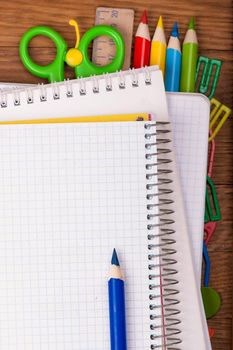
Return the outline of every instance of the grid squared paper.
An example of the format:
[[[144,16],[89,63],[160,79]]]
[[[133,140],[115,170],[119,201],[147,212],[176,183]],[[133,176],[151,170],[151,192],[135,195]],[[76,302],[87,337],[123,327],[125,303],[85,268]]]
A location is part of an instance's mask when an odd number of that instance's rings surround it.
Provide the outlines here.
[[[195,262],[197,273],[198,282],[200,283],[201,277],[202,249],[204,222],[205,188],[206,190],[206,175],[208,143],[209,115],[208,104],[203,96],[195,94],[167,94],[168,107],[172,123],[174,145],[181,182],[186,210],[188,225],[193,246]]]
[[[117,249],[126,280],[126,290],[128,350],[150,349],[150,321],[148,277],[147,220],[146,202],[145,137],[144,123],[131,123],[110,123],[82,124],[66,124],[1,126],[0,131],[0,272],[0,348],[6,350],[100,350],[109,349],[109,336],[107,282],[111,256],[113,248]]]
[[[177,156],[183,192],[190,235],[194,250],[194,256],[199,284],[201,279],[203,228],[204,204],[206,180],[205,181],[207,159],[209,118],[209,102],[207,98],[200,94],[167,93],[168,112],[172,122],[174,139],[174,144]],[[38,112],[38,118],[42,117],[47,118],[49,109],[49,115],[56,117],[59,115],[62,117],[72,114],[74,108],[75,116],[93,115],[115,113],[125,113],[127,108],[127,113],[138,113],[139,111],[151,113],[161,116],[162,111],[159,109],[163,104],[161,102],[159,108],[155,106],[157,100],[152,97],[158,94],[154,89],[146,92],[141,87],[139,96],[134,95],[132,99],[131,87],[128,85],[126,90],[127,92],[127,101],[122,95],[112,94],[108,95],[107,104],[106,99],[102,100],[100,95],[105,96],[105,94],[97,94],[95,102],[91,93],[84,102],[83,97],[75,103],[75,107],[71,106],[70,101],[66,105],[67,99],[63,97],[61,100],[62,105],[53,105],[51,101],[44,104],[38,103],[27,115],[25,106],[19,109],[9,108],[2,110],[1,116],[1,120],[12,120],[17,119],[16,113],[19,113],[19,119],[31,119]],[[13,85],[0,84],[1,89],[6,91]],[[156,85],[154,73],[152,87]],[[26,101],[26,95],[21,99]],[[141,80],[139,86],[144,85]],[[193,182],[193,176],[197,177]],[[23,88],[24,85],[17,84]],[[157,98],[160,102],[161,96]],[[117,95],[112,100],[113,95]],[[63,107],[64,111],[60,114]],[[148,98],[145,103],[146,96]],[[79,107],[77,110],[77,102]],[[136,90],[133,89],[134,94]],[[100,100],[99,104],[96,102]]]

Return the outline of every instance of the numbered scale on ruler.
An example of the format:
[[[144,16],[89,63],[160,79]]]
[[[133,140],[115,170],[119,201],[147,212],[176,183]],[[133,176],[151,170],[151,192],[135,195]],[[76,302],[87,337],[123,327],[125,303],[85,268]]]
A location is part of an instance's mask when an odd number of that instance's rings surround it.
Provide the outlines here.
[[[118,30],[122,34],[125,44],[125,58],[123,68],[124,71],[130,67],[131,59],[131,52],[133,31],[134,15],[134,11],[130,9],[120,9],[114,8],[98,7],[96,10],[96,14],[95,25],[110,25]],[[96,65],[103,66],[109,64],[115,56],[115,45],[113,41],[109,38],[105,36],[101,36],[94,40],[93,49],[92,60]]]

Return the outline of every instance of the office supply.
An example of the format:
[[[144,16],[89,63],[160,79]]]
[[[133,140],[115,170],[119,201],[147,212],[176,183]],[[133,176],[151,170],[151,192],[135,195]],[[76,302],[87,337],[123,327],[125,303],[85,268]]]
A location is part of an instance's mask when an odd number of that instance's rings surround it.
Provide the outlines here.
[[[145,10],[142,16],[135,36],[134,46],[133,67],[135,68],[139,68],[144,67],[149,65],[150,55],[151,44],[151,40],[149,30],[147,17],[147,13]]]
[[[213,182],[211,178],[207,175],[207,179],[206,196],[205,218],[204,220],[205,222],[206,223],[210,221],[217,221],[221,220],[221,214],[218,199],[216,189]]]
[[[221,298],[219,294],[214,288],[208,287],[202,287],[201,290],[203,302],[205,310],[206,318],[208,319],[212,317],[217,314],[221,307]]]
[[[145,110],[149,113],[154,110],[159,115],[164,115],[164,110],[160,108],[164,105],[163,95],[159,95],[162,88],[154,78],[159,74],[154,66],[146,69],[111,75],[111,81],[112,91],[106,91],[106,85],[110,86],[108,77],[88,78],[81,80],[77,80],[74,87],[70,80],[61,85],[49,86],[45,90],[34,86],[26,88],[29,90],[20,93],[22,108],[14,108],[14,99],[19,97],[16,90],[12,95],[3,91],[0,95],[0,104],[8,103],[8,108],[1,108],[0,121],[12,121],[17,112],[17,120],[31,119],[33,114],[34,119],[51,117],[92,116],[99,114],[129,113]],[[201,281],[202,248],[204,225],[203,220],[205,204],[207,158],[208,142],[207,138],[209,127],[209,106],[210,102],[207,97],[197,94],[166,93],[168,107],[173,129],[174,145],[177,156],[178,164],[185,203],[190,235],[193,245],[195,264],[197,272],[197,280]],[[150,74],[153,76],[151,89],[145,89],[144,77],[149,80]],[[40,94],[46,93],[47,103],[40,103]],[[140,77],[137,86],[131,86],[135,79],[135,74]],[[99,88],[99,94],[93,94],[93,89]],[[33,104],[26,104],[28,97],[32,100]],[[56,92],[59,99],[54,100],[53,96]],[[118,89],[119,84],[126,89]],[[154,100],[154,93],[159,97]],[[133,97],[137,92],[137,98]],[[67,96],[74,96],[67,99]]]
[[[212,98],[211,100],[211,104],[210,123],[210,128],[212,131],[212,133],[209,138],[209,141],[213,140],[219,132],[224,124],[231,114],[232,110],[230,108],[223,104],[221,102],[214,98]]]
[[[110,275],[108,283],[109,303],[110,328],[111,350],[127,350],[126,321],[126,316],[125,312],[126,308],[125,302],[124,279],[121,270],[117,254],[115,249],[114,249],[112,257]]]
[[[194,19],[192,16],[189,23],[188,31],[186,33],[183,44],[182,49],[182,55],[181,74],[180,87],[180,91],[185,92],[195,92],[195,83],[197,63],[198,47],[198,43],[195,28],[195,24]]]
[[[209,326],[208,330],[209,328],[209,334],[210,338],[214,337],[215,333],[215,332],[214,328],[210,328]]]
[[[210,142],[210,147],[208,159],[208,167],[207,174],[211,179],[213,167],[214,162],[215,150],[215,141],[213,138]],[[212,133],[211,129],[210,132],[210,138],[212,134]]]
[[[149,133],[154,134],[155,122],[147,122],[150,127],[145,130],[145,122],[104,123],[104,129],[100,123],[21,125],[1,125],[0,146],[2,142],[7,152],[17,152],[26,159],[27,167],[24,162],[19,164],[15,157],[7,157],[21,169],[23,178],[26,171],[31,180],[36,182],[36,186],[30,187],[30,198],[34,198],[36,192],[44,186],[43,195],[47,196],[56,202],[45,201],[51,210],[45,210],[46,229],[53,228],[52,237],[62,236],[63,240],[59,246],[59,257],[61,254],[60,249],[65,253],[65,257],[61,265],[68,268],[69,263],[65,264],[66,259],[79,259],[72,267],[72,283],[68,295],[62,290],[65,300],[67,318],[72,320],[72,324],[81,324],[76,318],[80,315],[76,313],[69,317],[69,311],[75,303],[77,310],[84,307],[83,317],[91,314],[91,318],[81,323],[83,328],[92,330],[91,337],[87,337],[85,333],[81,339],[77,328],[68,338],[66,332],[66,343],[72,336],[72,342],[79,341],[79,345],[84,340],[83,348],[87,349],[86,340],[90,343],[90,347],[103,350],[109,348],[107,316],[107,310],[100,311],[99,305],[106,301],[105,289],[100,291],[99,286],[103,279],[99,278],[98,271],[106,271],[110,249],[115,246],[122,252],[122,261],[127,261],[127,290],[126,294],[127,316],[127,325],[131,327],[128,331],[128,347],[135,350],[155,344],[160,345],[162,340],[160,336],[162,330],[160,317],[154,319],[153,315],[161,315],[161,307],[160,298],[155,298],[152,302],[149,298],[160,294],[160,277],[155,256],[158,248],[156,244],[160,244],[160,239],[152,236],[156,229],[149,230],[149,235],[143,230],[152,228],[153,222],[157,222],[153,216],[158,207],[153,207],[154,201],[153,193],[154,173],[149,165],[156,160],[154,144],[155,140],[154,135],[150,140]],[[99,94],[93,93],[93,79],[82,79],[64,83],[47,86],[43,93],[47,101],[40,102],[41,87],[33,88],[31,96],[34,102],[27,104],[27,97],[28,91],[20,91],[17,96],[20,103],[17,107],[14,105],[15,95],[8,93],[4,96],[4,101],[8,107],[2,108],[1,119],[10,114],[12,119],[21,119],[20,112],[26,117],[38,113],[37,108],[41,106],[40,114],[42,118],[50,115],[55,116],[55,108],[60,116],[74,116],[79,110],[82,115],[90,115],[90,110],[94,111],[97,116],[100,110],[105,111],[109,109],[132,111],[132,106],[138,110],[146,108],[160,116],[161,124],[157,123],[158,142],[162,142],[158,147],[157,153],[170,147],[172,136],[169,127],[166,108],[163,104],[165,97],[160,85],[162,85],[162,74],[153,67],[122,74],[117,73],[106,77],[98,76]],[[184,213],[173,153],[162,153],[157,157],[162,163],[158,170],[163,180],[159,183],[160,189],[157,195],[165,194],[162,198],[170,200],[158,202],[166,204],[159,214],[164,214],[161,219],[171,218],[171,229],[177,232],[173,234],[169,229],[169,240],[164,242],[165,236],[161,237],[163,244],[171,243],[168,248],[170,253],[173,245],[171,241],[174,236],[176,252],[168,256],[175,264],[164,267],[168,269],[166,273],[177,270],[178,274],[172,276],[172,281],[178,277],[180,282],[170,288],[179,292],[178,304],[174,307],[182,312],[172,318],[167,303],[168,294],[166,294],[165,311],[167,330],[167,337],[171,343],[180,339],[179,334],[175,336],[173,329],[177,327],[168,320],[174,319],[179,320],[179,315],[182,315],[182,321],[186,326],[181,328],[182,333],[182,346],[192,350],[198,347],[205,350],[210,348],[207,329],[205,321],[198,287],[196,283],[195,271],[192,259],[192,251],[183,221]],[[93,271],[92,264],[78,264],[79,261],[84,262],[83,254],[77,254],[75,241],[81,244],[83,253],[88,253],[88,259],[92,258],[100,263],[103,268]],[[35,246],[40,247],[45,243],[36,241],[45,239],[39,234],[33,233],[38,227],[30,221],[30,239],[36,238]],[[47,182],[47,176],[40,178],[42,182],[38,184],[35,175],[39,176],[51,171],[54,177],[52,182]],[[93,281],[97,284],[91,289],[91,293],[86,292],[82,285]],[[80,209],[79,205],[72,216],[67,215],[77,202],[86,202]],[[30,208],[33,212],[33,218],[38,215],[41,219],[41,211],[30,204]],[[43,140],[48,140],[48,136],[52,143],[45,141],[45,147],[38,146],[30,147],[31,141],[36,145]],[[19,142],[18,132],[20,132],[20,139],[24,144],[24,149],[13,146]],[[79,284],[84,300],[80,300],[75,283]],[[55,226],[50,224],[52,213],[59,221]],[[168,293],[170,281],[168,276],[163,276]],[[102,226],[93,234],[93,227],[96,227],[96,219]],[[54,163],[46,156],[53,150]],[[37,163],[36,159],[41,159],[41,152],[47,152],[41,162]],[[70,237],[70,249],[67,254],[67,237]],[[59,99],[53,99],[54,88],[59,95]],[[59,335],[62,343],[64,328],[60,329]],[[71,91],[72,86],[73,97],[67,97],[67,90]],[[5,180],[14,181],[15,177],[4,176]],[[138,324],[143,325],[143,329],[134,332]],[[111,80],[112,91],[105,90]],[[27,235],[26,227],[21,227],[20,231]],[[141,275],[139,284],[132,282],[138,279],[137,274]],[[145,300],[145,307],[140,307],[141,299]],[[148,255],[150,255],[150,266],[151,270],[148,270]],[[98,328],[92,326],[97,317]],[[85,220],[85,224],[80,227],[79,220]],[[202,97],[203,107],[209,106]],[[80,87],[85,90],[86,94],[80,94]],[[50,237],[46,231],[46,239],[51,243]],[[83,266],[92,268],[87,271],[83,271]],[[27,239],[22,238],[22,244],[27,244]],[[47,247],[42,246],[43,254],[47,251]],[[96,299],[93,295],[93,291],[99,293]],[[119,185],[111,185],[108,181],[113,181]],[[65,281],[61,280],[59,286],[64,286]],[[26,150],[34,153],[28,157]],[[96,244],[96,239],[101,239],[101,244]],[[48,277],[53,289],[53,280]],[[5,304],[5,299],[0,299],[1,304]],[[58,158],[54,153],[58,147]],[[114,193],[109,193],[109,188],[113,189]],[[169,193],[174,187],[174,195]],[[72,197],[78,189],[77,197]],[[20,218],[24,217],[24,213],[20,212]],[[24,259],[28,258],[24,249]],[[95,277],[89,275],[91,269]],[[72,296],[72,303],[69,302],[69,296]],[[4,152],[0,152],[2,157],[6,156]],[[159,102],[153,97],[158,95]],[[8,236],[4,229],[4,238]],[[20,192],[25,187],[19,186]],[[14,227],[19,228],[18,221]],[[192,332],[195,323],[195,334]],[[149,169],[144,170],[147,163]],[[10,189],[7,185],[2,189]],[[97,202],[101,197],[101,205]],[[191,314],[192,322],[188,322]],[[49,190],[55,191],[54,196]],[[94,240],[93,246],[88,245]],[[149,142],[153,144],[150,150]],[[123,203],[118,201],[123,197]],[[101,238],[96,234],[101,232]],[[164,260],[162,256],[157,261]],[[32,274],[36,279],[38,274]],[[144,269],[138,268],[143,264]],[[119,88],[120,84],[126,88]],[[28,187],[31,182],[26,181]],[[12,249],[9,249],[8,253],[12,253]],[[28,265],[33,269],[35,265]],[[13,202],[18,205],[17,199]],[[163,251],[166,255],[166,246]],[[169,181],[171,175],[173,182]],[[59,212],[55,214],[56,207]],[[97,250],[98,257],[94,255]],[[62,291],[60,287],[56,292]],[[123,103],[124,98],[128,103]],[[166,230],[161,232],[166,235]],[[75,270],[80,266],[80,271]],[[83,167],[79,171],[81,163]],[[23,220],[22,224],[28,224]],[[74,239],[78,234],[78,240]],[[40,326],[36,330],[40,332]],[[69,208],[65,207],[68,202]],[[70,225],[66,224],[68,219]],[[138,294],[136,288],[140,289]],[[109,163],[111,159],[114,163]],[[9,163],[4,166],[9,167]],[[131,198],[129,203],[127,198]],[[167,209],[166,214],[163,209]],[[154,309],[154,305],[159,306]],[[106,334],[101,330],[106,330]],[[129,285],[132,289],[128,290]],[[12,107],[14,112],[12,116]],[[29,171],[25,170],[29,167]]]
[[[172,30],[168,45],[166,52],[166,59],[165,80],[165,90],[168,91],[178,92],[179,90],[180,80],[181,58],[181,51],[179,37],[178,26],[176,22],[175,22]]]
[[[130,113],[150,113],[154,110],[163,120],[167,115],[166,95],[164,93],[164,87],[160,72],[157,67],[149,67],[141,70],[132,70],[94,77],[64,81],[64,82],[45,85],[41,85],[24,87],[10,91],[2,91],[0,94],[0,104],[1,108],[0,121],[8,121],[34,119],[61,118],[65,117],[88,116]],[[150,94],[154,93],[159,97],[152,102],[145,93]],[[142,107],[145,101],[148,107]],[[147,109],[145,112],[143,108]]]
[[[212,221],[205,223],[204,227],[205,235],[204,239],[206,246],[208,245],[211,238],[215,231],[217,226],[217,222],[215,221]]]
[[[83,344],[83,348],[93,346],[97,349],[108,349],[107,310],[103,306],[106,302],[106,294],[101,286],[108,261],[107,257],[110,247],[117,244],[127,262],[127,280],[128,284],[126,297],[129,348],[140,349],[145,345],[160,345],[160,332],[154,332],[149,326],[160,327],[160,320],[153,319],[153,306],[156,301],[156,315],[161,314],[161,304],[158,298],[150,301],[149,296],[154,297],[159,294],[160,288],[154,287],[159,281],[157,263],[158,245],[162,244],[162,251],[165,256],[160,258],[166,263],[164,281],[166,285],[166,297],[170,285],[169,276],[175,269],[179,270],[179,278],[185,275],[189,283],[184,282],[185,288],[176,288],[180,300],[175,308],[181,309],[183,322],[188,318],[191,304],[195,311],[192,315],[192,320],[196,324],[195,343],[204,349],[205,338],[200,312],[201,304],[197,301],[199,294],[194,282],[195,278],[190,249],[185,232],[180,238],[182,223],[181,197],[175,198],[172,193],[168,196],[164,193],[172,190],[173,184],[168,181],[171,175],[164,168],[173,168],[172,164],[164,161],[173,154],[164,154],[163,132],[168,131],[168,124],[157,124],[157,128],[163,147],[160,160],[163,177],[159,180],[166,185],[166,189],[159,198],[174,198],[176,203],[167,206],[167,213],[163,212],[162,242],[156,229],[151,230],[151,225],[158,224],[153,217],[157,212],[153,197],[154,185],[153,169],[149,170],[149,165],[156,161],[152,144],[156,139],[149,139],[149,135],[154,133],[154,122],[150,122],[146,130],[144,122],[121,123],[104,123],[104,127],[99,123],[80,124],[2,125],[0,129],[0,141],[2,173],[7,175],[1,177],[0,182],[1,197],[1,219],[5,220],[2,244],[7,244],[1,266],[15,266],[10,278],[14,279],[18,276],[18,288],[14,291],[19,296],[29,293],[28,300],[32,300],[33,312],[29,311],[22,298],[12,299],[0,298],[1,310],[11,307],[23,308],[24,312],[19,312],[12,323],[9,312],[0,314],[2,324],[9,324],[4,334],[8,336],[4,349],[18,341],[17,328],[25,321],[26,329],[22,341],[35,345],[42,336],[46,345],[53,343],[58,335],[55,330],[54,336],[46,337],[40,320],[48,313],[47,299],[57,300],[46,321],[46,334],[57,324],[61,344]],[[179,336],[172,337],[177,326],[166,315],[164,322],[169,323],[167,340],[170,344],[179,341]],[[182,337],[184,347],[190,339],[191,325],[190,330],[185,327]],[[175,224],[169,221],[170,216],[179,222],[179,232],[173,234],[170,230],[175,229]],[[57,307],[64,313],[59,328],[57,322]],[[8,279],[1,282],[1,289],[7,291]],[[12,177],[6,169],[13,169],[17,163],[17,170]],[[174,206],[179,204],[179,216],[173,214]],[[134,332],[138,324],[143,325],[141,332]],[[14,187],[14,202],[8,197]],[[172,262],[167,261],[167,244]],[[30,263],[22,266],[20,262],[22,258]],[[170,313],[165,299],[164,312]],[[148,176],[145,180],[145,167],[148,163]],[[83,331],[78,327],[71,328],[71,324],[83,326]],[[166,222],[170,226],[168,242]],[[86,336],[91,326],[92,332],[91,338]],[[173,243],[179,253],[172,253]],[[7,213],[12,208],[10,223]],[[151,144],[152,149],[147,148],[145,158],[145,146]],[[17,218],[25,218],[20,224]],[[88,266],[82,262],[88,258]],[[148,271],[148,256],[151,267]],[[186,265],[179,260],[185,258]],[[22,276],[17,269],[23,269]],[[20,284],[27,277],[27,283]],[[39,294],[39,301],[33,297]],[[171,136],[167,132],[165,139]],[[145,193],[145,184],[149,185]],[[75,306],[76,313],[71,313]],[[14,237],[9,241],[11,233]],[[62,327],[64,321],[67,327]],[[33,324],[38,324],[35,330]]]
[[[219,310],[221,306],[221,299],[219,293],[213,288],[209,287],[210,267],[210,261],[206,244],[205,245],[205,241],[203,244],[203,255],[205,264],[204,279],[204,287],[201,288],[202,297],[206,316],[207,320],[208,319],[214,316]]]
[[[166,52],[166,41],[164,29],[163,25],[162,16],[160,16],[159,19],[157,26],[155,30],[151,45],[150,61],[150,65],[158,65],[164,75],[165,70]]]
[[[125,56],[123,65],[122,69],[126,70],[130,68],[131,60],[132,38],[133,36],[134,14],[134,10],[130,9],[119,8],[99,7],[96,10],[95,25],[108,25],[113,27],[119,31],[123,38],[125,45]],[[111,63],[112,59],[115,57],[115,53],[116,49],[114,43],[110,38],[105,36],[101,36],[96,38],[93,43],[92,58],[93,63],[99,66],[104,66]]]
[[[204,278],[204,287],[208,287],[209,285],[210,269],[210,261],[208,253],[207,246],[204,241],[203,244],[203,255],[205,263]]]
[[[41,78],[48,79],[49,82],[58,82],[64,80],[64,62],[75,69],[76,77],[86,77],[92,75],[97,75],[105,73],[110,73],[121,69],[124,61],[124,42],[119,32],[115,29],[109,26],[96,26],[88,30],[80,40],[79,30],[77,22],[73,20],[70,20],[69,24],[75,27],[77,37],[75,47],[67,51],[67,45],[64,39],[56,31],[49,27],[43,26],[39,26],[31,28],[24,34],[20,42],[20,46],[19,51],[22,62],[26,69],[31,73]],[[91,43],[96,37],[106,35],[112,38],[116,46],[116,53],[111,63],[103,67],[97,66],[90,61],[88,52],[88,48]],[[28,47],[31,40],[38,35],[41,35],[47,37],[53,41],[57,50],[56,56],[53,62],[45,66],[41,66],[35,63],[31,58],[28,51]]]
[[[69,123],[78,122],[80,123],[97,122],[101,123],[106,122],[111,122],[132,121],[151,121],[153,116],[149,114],[143,113],[139,113],[137,114],[121,114],[96,116],[74,117],[62,118],[40,119],[30,120],[6,121],[0,121],[0,125],[22,124],[38,124],[47,123],[45,124],[54,123]]]
[[[218,59],[211,59],[207,57],[203,56],[199,56],[197,65],[196,78],[196,87],[197,91],[204,94],[210,99],[214,96],[217,85],[218,82],[221,69],[222,61]]]
[[[174,143],[177,159],[177,163],[180,175],[188,222],[190,235],[192,240],[197,274],[197,280],[201,282],[202,251],[204,226],[203,219],[205,206],[206,178],[208,143],[209,117],[209,103],[208,98],[202,95],[196,94],[167,93],[168,108],[172,123],[173,129]]]

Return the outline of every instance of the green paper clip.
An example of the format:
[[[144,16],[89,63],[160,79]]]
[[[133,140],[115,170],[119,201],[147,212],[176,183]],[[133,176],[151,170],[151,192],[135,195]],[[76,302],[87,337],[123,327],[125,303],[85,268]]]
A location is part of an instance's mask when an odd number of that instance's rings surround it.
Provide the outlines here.
[[[211,59],[204,56],[199,56],[196,73],[196,87],[197,91],[201,93],[206,95],[210,99],[213,97],[216,89],[219,78],[222,62],[221,60],[217,59]],[[214,67],[216,67],[215,70],[212,81],[212,86],[210,86],[211,79]],[[201,75],[199,85],[198,82],[199,74]],[[203,65],[202,74],[201,71],[201,66]],[[209,90],[209,94],[208,96],[208,92]]]
[[[206,197],[205,215],[204,219],[205,223],[209,222],[210,221],[217,221],[221,220],[221,214],[218,200],[217,196],[216,189],[213,182],[209,176],[207,176],[207,180]]]
[[[223,104],[221,102],[214,98],[212,98],[210,102],[211,102],[210,122],[210,130],[212,131],[210,136],[209,137],[209,142],[212,141],[219,132],[223,125],[226,121],[230,115],[232,111],[230,108]]]

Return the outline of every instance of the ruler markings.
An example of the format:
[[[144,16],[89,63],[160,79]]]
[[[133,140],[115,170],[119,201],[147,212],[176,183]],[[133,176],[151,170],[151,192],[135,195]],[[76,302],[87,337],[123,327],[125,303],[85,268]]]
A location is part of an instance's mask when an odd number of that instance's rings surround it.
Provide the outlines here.
[[[95,23],[96,25],[103,24],[110,25],[118,30],[122,34],[125,44],[125,58],[123,68],[123,70],[130,68],[131,58],[131,52],[133,31],[134,11],[130,9],[124,9],[108,8],[100,7],[96,9],[96,18]],[[116,49],[113,40],[107,37],[99,37],[94,40],[93,49],[92,59],[95,64],[103,66],[110,63],[115,56]],[[101,57],[98,55],[101,50]]]

